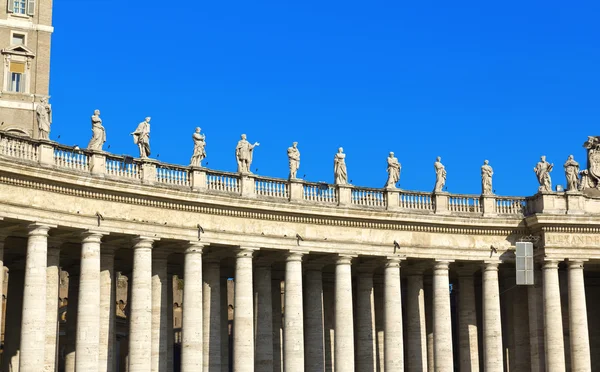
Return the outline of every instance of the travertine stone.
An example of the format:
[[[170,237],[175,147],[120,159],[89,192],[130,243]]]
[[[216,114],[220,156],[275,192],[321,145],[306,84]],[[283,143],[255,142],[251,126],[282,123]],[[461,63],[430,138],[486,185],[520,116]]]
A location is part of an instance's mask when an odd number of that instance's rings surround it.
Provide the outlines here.
[[[578,372],[591,371],[591,365],[590,348],[588,324],[588,315],[586,305],[583,265],[583,261],[571,260],[568,263],[568,280],[569,314],[570,345],[571,357],[571,371]]]
[[[540,160],[534,169],[534,171],[537,177],[539,185],[540,185],[538,191],[541,192],[552,192],[552,184],[550,174],[553,168],[553,164],[546,162],[546,156],[541,156]]]
[[[51,107],[48,102],[48,97],[43,97],[40,102],[37,106],[36,112],[37,116],[38,126],[39,139],[48,140],[51,127],[52,119],[52,111]]]
[[[167,339],[173,341],[173,342],[167,342],[167,367],[166,372],[173,372],[174,368],[174,329],[173,308],[174,303],[173,288],[174,283],[173,278],[174,274],[168,271],[167,280],[167,334],[166,332]]]
[[[400,261],[397,257],[388,258],[384,271],[384,345],[385,371],[404,371],[404,365],[402,315],[401,290],[400,273]]]
[[[222,344],[221,342],[221,372],[230,372],[229,363],[229,354],[231,342],[230,341],[229,327],[228,308],[228,281],[227,277],[222,277],[220,280],[221,291],[220,292],[220,318],[221,322],[220,327]]]
[[[69,267],[68,292],[68,297],[66,327],[65,358],[65,372],[75,372],[76,342],[78,307],[79,298],[78,294],[79,290],[79,267]]]
[[[535,285],[527,287],[527,297],[529,328],[529,335],[531,370],[531,372],[541,372],[545,371],[544,325],[543,287],[541,270],[536,269],[534,273],[534,281]]]
[[[483,336],[484,370],[489,372],[498,371],[503,371],[502,336],[500,304],[498,274],[498,262],[492,262],[490,263],[485,263],[482,268],[483,298]]]
[[[323,294],[322,273],[320,265],[306,265],[305,284],[305,307],[306,311],[304,315],[305,355],[305,365],[307,371],[323,372],[325,367],[324,342],[324,323]]]
[[[94,150],[101,151],[104,143],[106,142],[106,136],[105,129],[102,124],[102,120],[100,117],[100,110],[95,110],[91,118],[92,130],[92,137],[90,141],[87,146],[88,150]]]
[[[375,346],[375,316],[374,297],[373,268],[368,266],[359,268],[356,295],[356,358],[356,371],[372,371],[376,369],[376,362],[375,357],[376,353]]]
[[[4,252],[5,242],[6,236],[0,233],[0,289],[4,289]],[[3,320],[4,320],[2,315],[0,312],[0,330],[4,329],[3,328]],[[2,309],[1,306],[0,309]]]
[[[29,226],[26,257],[21,328],[19,372],[39,372],[44,369],[45,341],[46,303],[46,279],[47,257],[47,239],[50,226],[35,224]]]
[[[334,157],[334,183],[337,185],[344,185],[348,184],[348,177],[346,165],[345,160],[346,154],[343,153],[343,148],[340,147]]]
[[[336,372],[354,372],[355,368],[354,349],[354,333],[352,287],[351,268],[351,263],[352,257],[348,256],[339,256],[336,261],[335,274],[335,306],[334,359]]]
[[[287,254],[286,263],[284,301],[285,306],[284,329],[284,346],[283,350],[284,356],[284,368],[286,372],[302,372],[305,370],[304,361],[304,341],[303,308],[302,257],[302,253],[291,252]]]
[[[292,146],[288,148],[287,152],[289,163],[289,179],[292,180],[297,178],[297,172],[299,168],[300,164],[300,153],[297,147],[298,143],[297,142],[293,142]]]
[[[143,159],[151,155],[149,139],[150,137],[150,117],[146,117],[144,121],[139,124],[135,131],[130,134],[133,135],[133,140],[136,145],[138,145],[139,153],[139,157]]]
[[[203,284],[202,271],[202,255],[204,245],[198,242],[190,242],[185,252],[184,275],[183,308],[181,352],[181,367],[182,371],[202,371],[203,367],[203,297],[202,288]]]
[[[261,145],[257,142],[251,145],[246,138],[246,134],[242,134],[240,139],[236,147],[236,156],[238,167],[238,173],[247,174],[251,174],[251,165],[253,158],[253,151],[255,147]]]
[[[406,371],[424,372],[428,371],[427,364],[426,320],[425,311],[425,301],[423,276],[422,271],[412,271],[407,278],[406,307],[406,333],[407,343],[406,348],[407,350]]]
[[[130,298],[129,345],[128,372],[147,372],[151,370],[152,360],[151,356],[152,340],[152,254],[153,240],[145,237],[140,237],[135,240],[133,248],[133,268]]]
[[[100,330],[99,353],[98,361],[99,363],[99,372],[112,372],[117,370],[116,367],[117,359],[115,355],[116,339],[116,311],[115,307],[116,299],[116,280],[114,266],[114,258],[115,248],[103,244],[100,259]]]
[[[201,162],[206,156],[205,148],[206,144],[205,139],[205,135],[201,133],[201,128],[197,127],[192,137],[194,144],[194,149],[193,154],[190,161],[190,166],[197,167],[201,167]]]
[[[263,261],[256,264],[254,272],[254,288],[255,294],[254,307],[255,327],[254,325],[255,335],[255,359],[254,361],[255,371],[272,371],[274,362],[273,357],[273,327],[272,284],[271,265],[269,261]]]
[[[527,371],[531,370],[530,347],[531,346],[529,336],[529,317],[527,295],[527,286],[518,286],[512,290],[513,302],[513,318],[512,316],[514,346],[515,350],[513,354],[515,365],[513,370],[520,371],[522,370]],[[503,324],[503,333],[506,328],[506,324]]]
[[[475,299],[474,276],[474,270],[471,268],[466,268],[457,271],[459,275],[458,282],[458,308],[460,359],[460,371],[473,372],[479,371],[479,357],[477,319],[477,311]]]
[[[433,272],[433,317],[434,371],[439,372],[453,371],[452,331],[450,301],[449,280],[449,261],[436,261]]]
[[[491,166],[489,165],[489,161],[485,159],[484,163],[481,168],[482,186],[482,195],[489,195],[493,194],[492,183],[493,170]]]
[[[220,260],[216,258],[204,259],[203,278],[203,345],[204,343],[203,368],[204,372],[221,372],[221,312],[226,312],[225,308],[220,308],[221,302]]]
[[[48,253],[46,275],[47,288],[46,299],[46,315],[45,362],[44,371],[49,372],[54,372],[57,367],[56,355],[58,343],[57,335],[58,327],[58,303],[59,293],[60,271],[60,249],[57,243],[49,244]],[[0,241],[0,246],[3,244]]]
[[[566,179],[567,185],[566,191],[579,191],[579,163],[575,161],[573,155],[570,155],[564,165]]]
[[[161,372],[166,370],[167,366],[167,343],[169,340],[165,336],[167,332],[167,257],[170,252],[154,249],[152,256],[152,346],[151,357],[152,361],[151,368],[151,372]]]
[[[11,368],[17,369],[19,364],[18,357],[20,343],[20,339],[22,310],[22,304],[24,280],[24,270],[22,266],[15,265],[9,269],[9,275],[7,299],[7,304],[5,316],[6,321],[4,339],[4,348],[2,358],[2,371],[11,371]]]
[[[283,334],[282,303],[282,281],[278,278],[276,279],[272,278],[271,290],[272,292],[272,322],[273,356],[273,372],[279,372],[283,371],[283,350],[282,352],[283,345],[282,338]]]
[[[434,163],[434,168],[436,175],[436,180],[434,188],[434,192],[442,192],[446,182],[447,173],[445,169],[445,167],[441,162],[441,158],[439,155]]]
[[[434,346],[433,323],[433,275],[428,275],[424,277],[425,301],[425,313],[426,323],[427,345],[427,371],[434,371]]]
[[[386,184],[386,188],[396,188],[396,184],[399,182],[401,166],[398,160],[394,155],[394,152],[390,152],[387,161],[387,166],[388,178]]]
[[[565,356],[563,335],[562,318],[558,272],[558,261],[544,261],[543,271],[544,319],[545,348],[546,364],[546,372],[558,372],[565,371]]]
[[[240,249],[236,256],[234,302],[234,319],[233,342],[233,372],[250,372],[254,371],[254,350],[253,311],[253,282],[252,263],[253,249]]]

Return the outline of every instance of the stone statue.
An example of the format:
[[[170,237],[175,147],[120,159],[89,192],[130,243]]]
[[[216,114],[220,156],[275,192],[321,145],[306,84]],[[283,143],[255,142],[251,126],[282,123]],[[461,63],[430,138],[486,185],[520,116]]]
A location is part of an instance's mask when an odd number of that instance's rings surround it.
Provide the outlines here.
[[[101,151],[104,143],[106,142],[106,136],[105,129],[102,124],[102,121],[100,117],[100,111],[95,109],[93,116],[91,117],[92,131],[93,135],[87,147],[90,150],[96,150]]]
[[[552,187],[550,173],[553,168],[553,164],[546,162],[546,156],[541,156],[541,161],[537,163],[536,167],[534,169],[534,173],[535,171],[540,186],[538,190],[540,192],[552,192]]]
[[[579,163],[575,161],[573,155],[570,155],[564,165],[565,172],[567,183],[567,191],[578,191],[579,187]]]
[[[205,146],[206,146],[205,139],[205,135],[201,133],[201,128],[197,127],[194,134],[192,136],[194,144],[194,151],[190,162],[190,166],[201,167],[201,161],[206,157]]]
[[[444,186],[446,181],[446,178],[447,174],[444,166],[441,162],[441,157],[437,156],[435,164],[434,162],[434,167],[436,174],[436,181],[435,183],[434,192],[442,192]]]
[[[398,159],[394,156],[394,152],[390,152],[387,161],[387,167],[388,177],[385,188],[396,188],[396,184],[398,183],[400,176],[401,165],[398,161]]]
[[[45,97],[41,99],[41,102],[37,106],[36,111],[38,123],[39,134],[39,138],[42,139],[49,140],[50,127],[52,122],[52,112],[51,107],[48,103],[48,98]]]
[[[134,135],[133,139],[134,143],[138,145],[140,156],[140,158],[146,158],[151,155],[150,148],[149,140],[150,134],[150,123],[151,117],[146,117],[144,121],[140,123],[136,129],[131,135]]]
[[[236,147],[236,156],[238,167],[238,173],[244,173],[251,174],[250,170],[253,156],[254,147],[261,145],[257,142],[251,145],[246,139],[246,134],[242,134],[241,139],[238,143]]]
[[[289,179],[296,179],[297,177],[297,170],[299,169],[300,163],[300,153],[297,147],[298,142],[293,142],[292,147],[288,147],[287,153],[289,161]]]
[[[484,159],[484,163],[481,168],[482,188],[482,194],[485,195],[489,195],[493,194],[492,187],[492,182],[493,170],[491,166],[489,165],[489,161]]]
[[[340,147],[335,155],[334,160],[334,183],[337,185],[344,185],[348,184],[348,179],[347,170],[345,162],[345,158],[346,154],[343,153],[343,149],[344,148]]]

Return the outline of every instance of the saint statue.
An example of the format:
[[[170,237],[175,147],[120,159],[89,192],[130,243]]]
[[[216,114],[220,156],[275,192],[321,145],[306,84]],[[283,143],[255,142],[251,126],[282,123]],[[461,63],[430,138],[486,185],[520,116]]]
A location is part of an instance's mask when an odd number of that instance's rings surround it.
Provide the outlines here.
[[[48,103],[48,98],[44,97],[38,105],[37,104],[36,112],[38,123],[39,135],[39,139],[49,140],[50,127],[52,122],[52,112],[51,107]]]
[[[140,158],[147,158],[151,154],[150,149],[149,139],[150,135],[150,123],[151,117],[146,117],[144,121],[139,124],[135,131],[131,133],[134,137],[133,138],[134,143],[138,145],[140,156]]]
[[[579,163],[575,161],[573,155],[570,155],[564,165],[565,173],[567,181],[567,191],[577,191],[579,188],[579,177],[578,179],[579,171]]]
[[[489,161],[484,159],[484,163],[481,168],[482,188],[482,194],[485,195],[489,195],[493,194],[492,189],[492,182],[493,170],[491,166],[489,165]]]
[[[289,169],[290,173],[289,175],[289,179],[296,179],[297,177],[297,170],[299,169],[300,163],[300,153],[297,147],[298,142],[293,142],[292,147],[289,147],[287,151],[289,162]]]
[[[241,139],[238,143],[236,147],[236,156],[238,167],[238,173],[244,173],[251,174],[250,170],[253,156],[254,147],[261,145],[257,142],[251,145],[246,139],[246,134],[242,134]]]
[[[190,162],[190,166],[201,167],[201,161],[206,157],[205,146],[206,146],[205,139],[205,135],[200,133],[202,128],[197,127],[194,134],[192,136],[194,144],[194,151]]]
[[[534,169],[534,173],[535,171],[540,186],[538,190],[540,192],[552,192],[552,187],[550,173],[553,168],[553,164],[546,162],[546,156],[541,156],[541,161],[537,163],[536,167]]]
[[[346,166],[345,159],[346,154],[343,153],[343,148],[340,147],[335,155],[334,160],[334,183],[337,185],[343,185],[348,184],[348,179],[347,170]]]
[[[385,188],[396,188],[396,184],[398,183],[400,175],[401,166],[397,159],[394,155],[394,152],[390,152],[387,161],[387,167],[388,177]]]
[[[434,190],[434,192],[442,192],[444,186],[446,181],[446,175],[447,177],[446,171],[444,166],[441,162],[441,157],[437,156],[435,164],[434,162],[434,167],[436,174],[436,180]]]
[[[106,136],[105,129],[102,124],[102,120],[100,117],[100,110],[95,110],[91,118],[92,130],[93,135],[87,147],[90,150],[95,150],[102,151],[103,144],[106,142]]]

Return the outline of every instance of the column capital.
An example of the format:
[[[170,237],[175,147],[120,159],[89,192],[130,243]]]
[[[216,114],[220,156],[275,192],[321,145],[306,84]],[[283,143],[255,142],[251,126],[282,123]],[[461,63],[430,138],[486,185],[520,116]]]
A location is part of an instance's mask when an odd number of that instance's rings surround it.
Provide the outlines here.
[[[395,267],[399,268],[401,265],[401,263],[404,259],[398,256],[388,256],[387,258],[386,256],[385,267],[386,268],[395,268]]]
[[[88,230],[81,233],[80,236],[82,239],[82,243],[101,243],[101,240],[104,235],[104,233],[97,231],[92,230]]]
[[[58,227],[55,225],[44,224],[38,223],[32,223],[27,226],[28,230],[28,235],[31,236],[42,236],[47,237],[50,229]]]
[[[357,256],[349,255],[338,255],[340,256],[336,257],[336,265],[350,265],[352,264],[352,260]]]
[[[133,244],[133,249],[145,248],[146,249],[152,249],[154,243],[156,239],[150,237],[144,236],[139,236],[133,239],[134,246]]]
[[[582,271],[584,267],[584,263],[588,261],[587,259],[568,259],[567,262],[568,268],[569,270],[574,269],[582,269]]]
[[[452,260],[436,260],[434,264],[433,270],[436,271],[448,271],[449,269],[449,265],[454,261]]]
[[[256,248],[248,247],[244,247],[240,246],[236,251],[236,258],[242,258],[247,257],[252,258],[254,254],[254,253],[257,249]]]
[[[543,261],[543,267],[542,265],[543,270],[558,270],[558,268],[559,260],[545,260],[547,261]]]
[[[301,263],[304,255],[304,253],[299,251],[294,251],[290,250],[286,255],[286,262],[298,261]]]
[[[483,271],[498,271],[499,263],[498,261],[484,261],[481,265]]]
[[[188,242],[188,243],[185,250],[185,254],[202,254],[204,248],[207,244],[199,242],[194,241],[192,242]]]

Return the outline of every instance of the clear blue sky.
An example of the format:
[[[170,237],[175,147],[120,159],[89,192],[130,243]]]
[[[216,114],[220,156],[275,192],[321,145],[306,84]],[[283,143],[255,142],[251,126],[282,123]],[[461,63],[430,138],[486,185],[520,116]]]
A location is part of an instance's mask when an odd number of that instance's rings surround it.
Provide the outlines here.
[[[570,153],[585,167],[585,152],[582,146],[588,135],[600,135],[600,2],[512,1],[502,3],[429,1],[201,1],[171,2],[151,0],[56,0],[54,8],[51,90],[54,117],[51,138],[65,144],[85,147],[91,135],[89,118],[97,107],[102,113],[111,153],[138,155],[130,134],[145,116],[152,116],[151,147],[161,161],[187,165],[192,152],[192,132],[199,125],[207,137],[208,168],[236,171],[234,149],[241,133],[246,133],[250,142],[259,141],[252,167],[260,175],[288,177],[286,149],[297,140],[302,156],[298,175],[312,181],[333,181],[333,157],[339,145],[345,147],[349,177],[354,185],[382,187],[386,179],[386,156],[392,150],[402,163],[401,188],[430,191],[434,184],[433,162],[439,154],[448,171],[447,188],[450,193],[480,193],[480,166],[486,158],[495,169],[494,188],[499,195],[532,195],[538,190],[533,168],[543,153],[554,163],[553,184],[566,184],[562,165]]]

